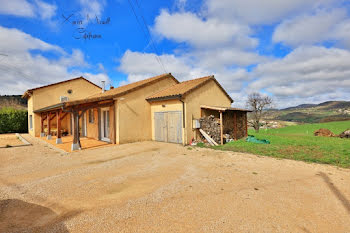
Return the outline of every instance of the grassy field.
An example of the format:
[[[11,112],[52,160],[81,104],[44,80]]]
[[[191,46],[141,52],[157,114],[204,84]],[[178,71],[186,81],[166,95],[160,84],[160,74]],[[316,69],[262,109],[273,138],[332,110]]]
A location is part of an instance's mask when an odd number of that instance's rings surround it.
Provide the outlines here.
[[[247,142],[244,140],[240,140],[228,143],[222,146],[215,146],[214,149],[235,151],[240,152],[246,152],[261,155],[312,162],[330,164],[336,165],[341,167],[350,168],[350,139],[333,138],[323,137],[314,137],[313,132],[321,128],[326,128],[332,131],[333,133],[338,134],[350,128],[350,121],[344,121],[340,122],[335,122],[315,124],[308,124],[284,127],[286,128],[261,130],[258,134],[251,130],[249,131],[249,135],[253,135],[259,139],[268,139],[272,144],[256,144]]]

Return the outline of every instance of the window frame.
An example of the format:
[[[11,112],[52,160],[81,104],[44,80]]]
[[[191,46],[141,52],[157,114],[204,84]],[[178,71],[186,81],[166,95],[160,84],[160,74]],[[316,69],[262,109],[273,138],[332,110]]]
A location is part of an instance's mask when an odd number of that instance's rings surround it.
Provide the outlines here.
[[[88,118],[89,116],[88,122],[91,124],[93,124],[95,119],[94,114],[94,109],[89,109],[88,112]]]
[[[33,130],[33,116],[31,113],[29,116],[29,129],[32,130]]]

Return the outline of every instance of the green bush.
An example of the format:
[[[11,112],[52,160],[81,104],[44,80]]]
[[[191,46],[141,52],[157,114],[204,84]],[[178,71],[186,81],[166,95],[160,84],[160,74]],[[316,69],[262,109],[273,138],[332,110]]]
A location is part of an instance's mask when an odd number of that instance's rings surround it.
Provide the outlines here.
[[[4,109],[0,109],[0,134],[5,133],[21,133],[28,132],[28,114],[26,110],[18,110],[11,108],[2,108]]]

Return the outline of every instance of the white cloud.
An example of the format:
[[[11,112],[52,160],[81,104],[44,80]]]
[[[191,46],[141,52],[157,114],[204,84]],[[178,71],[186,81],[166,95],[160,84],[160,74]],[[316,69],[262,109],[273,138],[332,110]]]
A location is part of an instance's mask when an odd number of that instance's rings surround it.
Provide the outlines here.
[[[36,0],[32,2],[25,0],[0,0],[0,14],[11,15],[23,17],[38,17],[45,20],[51,19],[56,13],[57,6],[54,4],[50,4],[40,0]]]
[[[319,11],[315,14],[304,15],[302,16],[298,16],[292,19],[283,21],[280,25],[277,26],[273,35],[273,42],[282,42],[286,44],[294,46],[307,45],[313,44],[334,38],[334,34],[333,31],[336,25],[345,19],[347,15],[346,9],[335,9],[331,11]]]
[[[60,53],[64,53],[63,49],[55,45],[49,44],[39,39],[35,38],[30,35],[19,30],[14,28],[7,28],[0,26],[0,45],[2,53],[14,54],[21,53],[28,50],[36,49],[44,51],[54,51]]]
[[[83,73],[82,76],[87,79],[96,84],[97,85],[101,86],[102,85],[102,81],[105,81],[105,86],[107,90],[108,88],[108,86],[112,83],[108,75],[104,73],[94,73],[96,74],[90,73]],[[76,76],[82,75],[81,74],[81,72],[78,72],[77,75],[73,75]]]
[[[248,80],[249,76],[247,71],[244,69],[228,69],[224,68],[218,69],[207,69],[200,66],[193,60],[189,57],[177,57],[173,55],[165,54],[167,55],[161,55],[160,58],[164,64],[168,72],[171,72],[178,80],[183,81],[210,75],[215,75],[216,79],[221,83],[228,92],[240,91],[242,87],[243,82]],[[137,81],[157,75],[164,73],[161,67],[158,63],[155,57],[155,54],[134,52],[127,50],[121,59],[118,69],[120,71],[128,74],[128,80],[120,84],[124,84]]]
[[[265,57],[253,52],[249,52],[238,49],[227,47],[223,47],[225,48],[211,49],[196,50],[189,53],[190,56],[194,56],[198,62],[200,66],[209,69],[221,69],[227,67],[233,66],[238,67],[244,67],[252,64],[256,64],[270,60],[270,58]]]
[[[251,32],[250,28],[246,26],[232,22],[231,23],[227,23],[211,18],[207,19],[203,19],[196,15],[189,12],[176,13],[170,14],[167,10],[162,10],[159,16],[157,16],[155,20],[154,31],[165,38],[179,42],[187,42],[196,47],[215,47],[225,45],[230,45],[242,48],[253,48],[257,46],[257,40],[248,36]]]
[[[346,50],[334,48],[329,48],[310,46],[312,47],[301,47],[296,49],[284,58],[258,65],[252,74],[258,79],[249,85],[249,90],[259,90],[263,89],[271,93],[279,98],[287,97],[293,99],[307,99],[316,98],[323,96],[328,96],[332,93],[336,92],[339,94],[332,97],[337,98],[345,98],[350,90],[350,52]]]
[[[340,45],[344,46],[348,49],[350,49],[350,19],[347,19],[337,24],[331,34],[331,38],[337,39],[340,44]]]
[[[1,73],[0,80],[0,94],[21,94],[27,89],[51,83],[57,82],[82,75],[80,69],[89,66],[84,58],[84,54],[79,50],[74,49],[70,55],[61,48],[55,45],[49,44],[37,38],[16,29],[11,29],[0,26],[0,51],[8,56],[0,58],[1,59],[0,66]],[[106,74],[95,73],[95,75],[84,71],[84,76],[99,84],[100,80],[104,79],[108,82],[110,81]],[[40,54],[43,51],[53,53],[54,53],[57,58],[49,59]],[[36,50],[35,54],[31,53],[31,50]],[[69,70],[74,69],[73,72]]]
[[[37,12],[41,19],[45,20],[50,19],[56,15],[57,6],[54,4],[50,4],[40,0],[36,0],[35,2],[37,6]]]
[[[175,8],[179,10],[180,12],[185,10],[186,5],[187,1],[188,0],[175,0],[174,3]]]
[[[33,5],[28,2],[25,0],[0,0],[0,14],[12,15],[26,17],[33,17],[35,16],[34,9]]]
[[[161,74],[165,72],[160,64],[157,60],[156,54],[151,53],[147,53],[135,52],[127,50],[124,54],[120,61],[120,65],[118,68],[118,70],[123,72],[129,74],[128,81],[131,82],[138,81],[142,79]],[[164,65],[167,72],[170,72],[174,75],[179,79],[187,79],[189,78],[188,74],[196,75],[195,69],[183,58],[179,58],[169,54],[165,54],[158,57]]]
[[[245,23],[257,25],[266,24],[270,24],[278,22],[283,19],[291,16],[295,14],[298,14],[322,7],[328,6],[332,3],[335,4],[339,4],[345,0],[294,0],[290,1],[284,0],[245,0],[206,0],[207,14],[211,17],[219,18],[226,21],[238,20]]]
[[[96,16],[100,17],[101,16],[103,11],[106,4],[106,1],[104,0],[79,0],[80,4],[82,8],[81,13],[84,17],[88,14],[90,18],[94,18]]]

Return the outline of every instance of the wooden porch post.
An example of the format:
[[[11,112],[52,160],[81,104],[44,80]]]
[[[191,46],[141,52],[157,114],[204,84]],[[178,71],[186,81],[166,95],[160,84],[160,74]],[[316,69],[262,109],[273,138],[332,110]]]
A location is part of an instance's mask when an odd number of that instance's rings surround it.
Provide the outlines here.
[[[73,141],[71,149],[72,151],[76,150],[80,150],[81,148],[79,136],[79,112],[75,111],[72,112],[73,116]]]
[[[109,110],[110,116],[110,130],[109,134],[110,142],[114,144],[116,144],[116,136],[115,123],[116,125],[115,118],[115,102],[114,104],[110,106],[110,112]]]
[[[59,109],[56,113],[57,127],[57,133],[56,144],[62,144],[61,133],[61,113]]]
[[[49,141],[52,137],[51,138],[51,133],[50,118],[50,112],[47,112],[47,138]]]
[[[237,113],[238,112],[234,111],[234,138],[235,136],[234,140],[237,140]]]
[[[41,114],[41,132],[40,137],[44,137],[45,136],[44,129],[44,116],[42,112]]]
[[[222,111],[220,111],[220,129],[221,133],[220,131],[221,141],[221,145],[223,145],[223,118]]]
[[[245,112],[245,126],[246,132],[244,133],[246,133],[245,135],[247,138],[248,134],[248,127],[247,116],[247,112]]]

